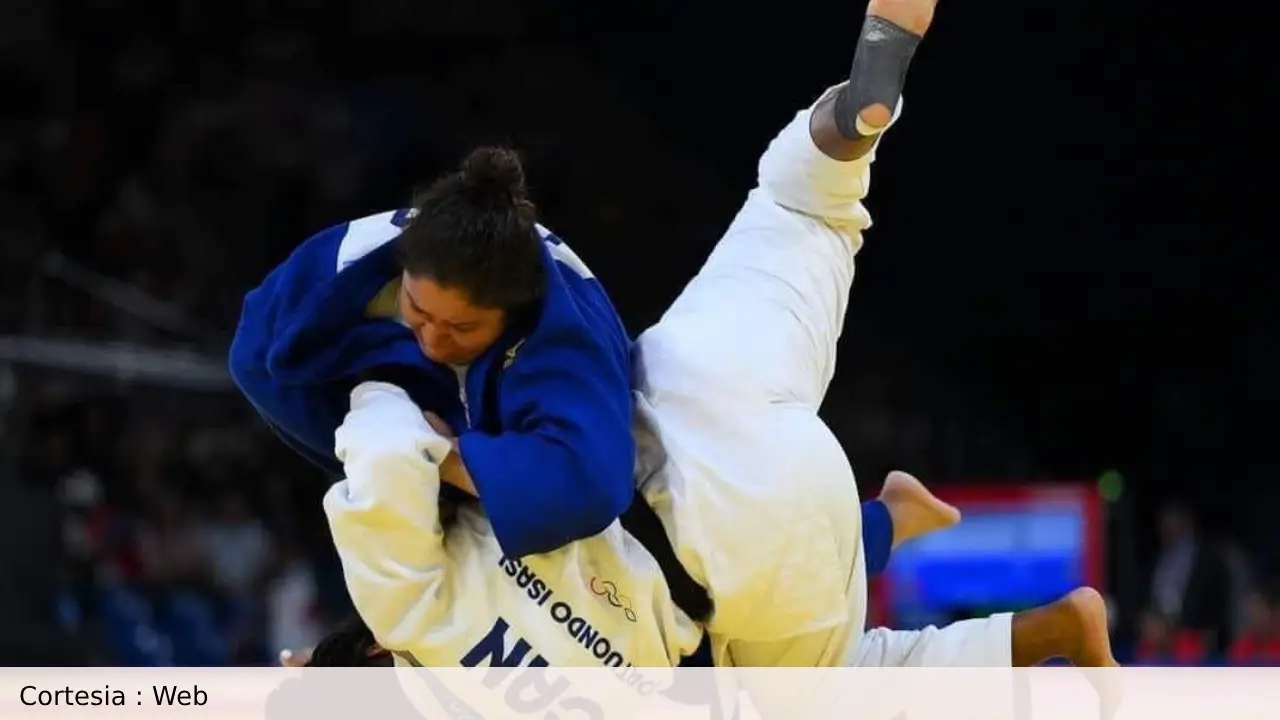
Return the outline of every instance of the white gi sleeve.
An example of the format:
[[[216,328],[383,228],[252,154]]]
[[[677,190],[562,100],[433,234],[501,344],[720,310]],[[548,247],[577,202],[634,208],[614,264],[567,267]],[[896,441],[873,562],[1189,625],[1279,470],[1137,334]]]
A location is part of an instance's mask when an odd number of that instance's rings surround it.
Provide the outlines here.
[[[447,614],[449,602],[448,561],[439,512],[440,478],[433,458],[442,459],[450,450],[450,442],[432,429],[404,390],[385,383],[365,382],[352,391],[350,411],[336,434],[336,455],[344,464],[346,479],[334,485],[325,496],[323,503],[350,595],[359,614],[382,645],[392,650],[418,640]]]

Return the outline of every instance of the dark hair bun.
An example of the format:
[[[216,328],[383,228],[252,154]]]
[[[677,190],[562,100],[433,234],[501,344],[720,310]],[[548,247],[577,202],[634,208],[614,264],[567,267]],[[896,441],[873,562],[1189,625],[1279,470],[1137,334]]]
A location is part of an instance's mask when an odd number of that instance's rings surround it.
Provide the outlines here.
[[[516,152],[507,148],[493,147],[481,147],[471,152],[462,163],[460,173],[463,182],[479,193],[490,198],[511,201],[520,201],[526,198],[525,178],[522,164]]]

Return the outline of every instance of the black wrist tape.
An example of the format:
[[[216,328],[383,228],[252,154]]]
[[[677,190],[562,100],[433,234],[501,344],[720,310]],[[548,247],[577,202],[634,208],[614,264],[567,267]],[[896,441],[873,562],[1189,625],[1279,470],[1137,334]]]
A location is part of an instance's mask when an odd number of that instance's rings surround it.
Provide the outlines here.
[[[922,38],[887,20],[869,15],[864,23],[850,74],[849,83],[841,89],[835,101],[834,116],[837,129],[843,137],[849,140],[858,140],[865,136],[857,129],[857,119],[859,111],[875,104],[882,104],[891,109],[897,105],[913,55]]]

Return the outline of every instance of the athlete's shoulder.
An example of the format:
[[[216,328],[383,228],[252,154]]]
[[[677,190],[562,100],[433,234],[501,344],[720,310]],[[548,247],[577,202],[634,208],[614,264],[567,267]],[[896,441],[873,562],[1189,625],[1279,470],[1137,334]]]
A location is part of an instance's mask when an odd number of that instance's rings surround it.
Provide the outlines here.
[[[338,243],[337,252],[337,270],[340,271],[396,238],[401,233],[407,219],[411,217],[412,210],[398,209],[366,216],[335,225],[323,232],[333,234]]]
[[[578,338],[591,347],[607,347],[612,355],[626,357],[629,353],[629,339],[625,328],[605,289],[593,271],[571,247],[546,227],[538,225],[537,230],[544,243],[547,260],[558,269],[551,284],[543,312],[541,327],[553,328],[557,331],[547,335],[562,339],[566,336],[558,331],[569,330],[570,336]]]
[[[389,242],[399,235],[406,219],[411,215],[409,211],[401,209],[382,212],[333,224],[314,233],[294,250],[292,262],[305,258],[308,263],[320,263],[325,274],[340,272],[353,263],[358,261]]]
[[[574,271],[577,276],[584,280],[594,280],[595,276],[590,269],[572,249],[560,238],[540,223],[536,227],[539,235],[545,244],[552,259],[564,265]]]

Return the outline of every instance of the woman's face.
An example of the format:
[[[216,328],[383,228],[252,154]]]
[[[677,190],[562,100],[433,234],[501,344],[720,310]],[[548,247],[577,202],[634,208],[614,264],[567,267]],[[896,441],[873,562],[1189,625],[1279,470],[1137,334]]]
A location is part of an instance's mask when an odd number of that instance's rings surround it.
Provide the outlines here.
[[[506,326],[506,315],[503,310],[475,305],[470,300],[467,293],[459,288],[444,286],[427,277],[415,277],[405,273],[402,279],[399,305],[401,317],[413,331],[424,354],[433,361],[453,365],[467,365],[482,354],[501,336]]]

